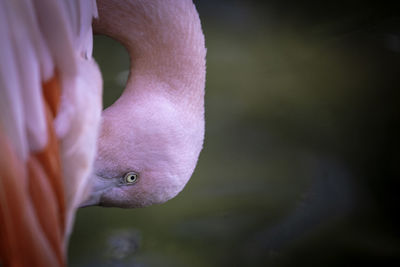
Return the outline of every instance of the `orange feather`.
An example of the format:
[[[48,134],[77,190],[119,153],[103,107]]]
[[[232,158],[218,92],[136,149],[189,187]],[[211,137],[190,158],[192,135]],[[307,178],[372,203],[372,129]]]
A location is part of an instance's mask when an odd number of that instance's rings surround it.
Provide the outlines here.
[[[65,250],[64,246],[65,232],[65,201],[58,141],[54,131],[53,122],[59,107],[61,91],[59,79],[56,75],[49,81],[43,84],[43,95],[48,128],[48,143],[43,150],[31,154],[26,163],[22,162],[16,155],[14,149],[10,146],[6,136],[0,130],[0,255],[1,263],[6,266],[65,266]]]

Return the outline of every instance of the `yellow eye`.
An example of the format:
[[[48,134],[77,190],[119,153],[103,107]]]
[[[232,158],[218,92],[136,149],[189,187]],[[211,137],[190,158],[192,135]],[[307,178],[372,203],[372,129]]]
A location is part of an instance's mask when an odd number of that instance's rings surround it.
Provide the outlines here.
[[[125,174],[124,179],[125,183],[128,184],[133,184],[137,182],[138,180],[138,174],[134,172],[129,172]]]

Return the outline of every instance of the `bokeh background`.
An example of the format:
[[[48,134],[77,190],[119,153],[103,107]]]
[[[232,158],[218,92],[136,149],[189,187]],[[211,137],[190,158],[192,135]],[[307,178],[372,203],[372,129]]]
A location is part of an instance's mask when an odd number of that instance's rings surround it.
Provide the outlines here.
[[[400,18],[398,4],[381,1],[278,1],[200,0],[195,2],[201,17],[207,45],[206,128],[205,144],[194,175],[182,193],[168,203],[143,209],[129,210],[110,208],[84,208],[79,211],[69,250],[69,265],[74,266],[209,266],[400,266],[399,195],[399,122],[400,42]],[[128,74],[129,60],[125,49],[113,40],[100,36],[95,38],[94,55],[102,70],[104,82],[104,105],[109,105],[120,95]]]

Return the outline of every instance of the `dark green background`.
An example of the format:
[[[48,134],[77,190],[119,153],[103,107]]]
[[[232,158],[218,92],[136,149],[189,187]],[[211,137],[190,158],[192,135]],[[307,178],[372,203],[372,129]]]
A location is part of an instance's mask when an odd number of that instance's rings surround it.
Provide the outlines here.
[[[71,266],[334,266],[400,266],[400,240],[398,212],[399,198],[399,132],[396,128],[399,122],[400,42],[400,17],[397,5],[383,2],[370,3],[362,1],[210,1],[195,1],[201,17],[207,45],[206,124],[206,140],[195,174],[179,196],[163,205],[134,210],[106,208],[86,208],[79,211],[69,250],[69,262]],[[105,37],[95,37],[94,56],[100,65],[104,81],[104,102],[106,107],[119,96],[127,76],[129,60],[125,50],[117,43]]]

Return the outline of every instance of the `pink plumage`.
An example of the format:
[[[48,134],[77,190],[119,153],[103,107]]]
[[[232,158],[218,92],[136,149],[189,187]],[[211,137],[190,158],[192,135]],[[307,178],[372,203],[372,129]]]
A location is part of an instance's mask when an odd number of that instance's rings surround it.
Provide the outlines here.
[[[6,266],[61,266],[65,264],[66,249],[76,210],[81,205],[136,207],[165,202],[180,192],[191,176],[202,148],[204,133],[204,107],[205,55],[204,38],[196,9],[190,0],[165,1],[160,0],[92,1],[17,0],[13,1],[0,0],[0,124],[0,253],[0,262]],[[102,82],[100,70],[92,57],[92,19],[99,17],[94,22],[96,32],[114,38],[126,47],[131,56],[131,70],[126,89],[116,103],[101,113]],[[19,251],[23,251],[24,258],[18,256]]]

